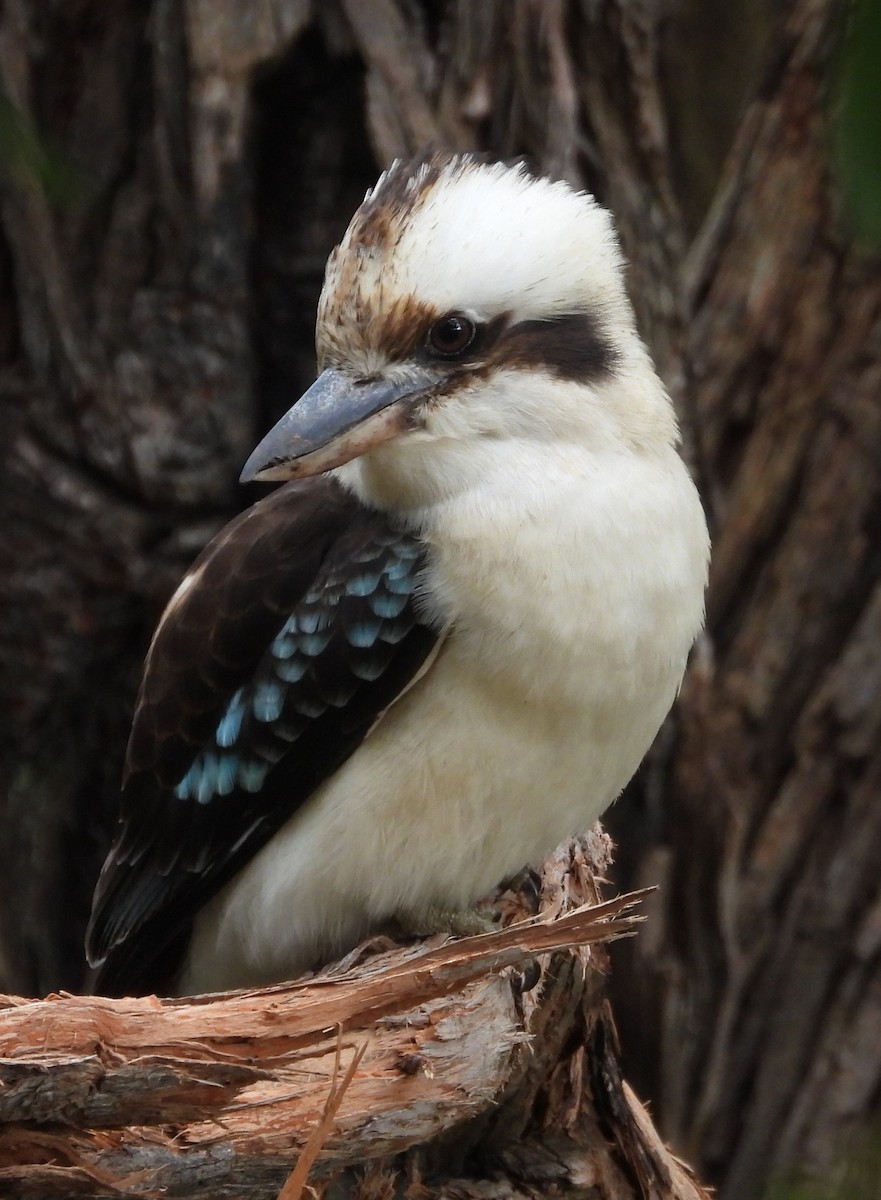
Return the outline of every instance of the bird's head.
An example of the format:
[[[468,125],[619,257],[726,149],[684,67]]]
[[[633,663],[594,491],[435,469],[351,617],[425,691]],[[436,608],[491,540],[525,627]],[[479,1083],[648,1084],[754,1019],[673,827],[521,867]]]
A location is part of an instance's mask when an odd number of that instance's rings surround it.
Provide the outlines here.
[[[529,173],[525,166],[487,163],[471,155],[435,155],[416,164],[395,163],[368,194],[328,262],[317,318],[318,380],[258,445],[241,474],[243,481],[289,479],[320,473],[358,460],[348,471],[374,480],[360,491],[417,504],[481,471],[481,452],[501,442],[574,443],[601,451],[622,446],[649,449],[674,443],[677,435],[672,408],[639,337],[624,286],[623,262],[609,215],[591,196]]]

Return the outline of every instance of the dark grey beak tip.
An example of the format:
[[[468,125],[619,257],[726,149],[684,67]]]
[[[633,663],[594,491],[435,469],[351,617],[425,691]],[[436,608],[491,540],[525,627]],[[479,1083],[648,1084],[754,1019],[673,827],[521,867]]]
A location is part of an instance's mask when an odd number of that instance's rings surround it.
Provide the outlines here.
[[[255,482],[274,482],[288,478],[290,474],[289,467],[291,459],[271,459],[267,462],[265,454],[259,454],[255,452],[247,461],[239,477],[239,483],[244,484]]]
[[[245,464],[240,474],[239,479],[239,484],[246,484],[257,480],[260,472],[260,464],[254,461],[254,455],[252,454]]]
[[[245,484],[250,483],[258,480],[260,475],[262,466],[264,465],[256,455],[253,452],[246,462],[239,476],[239,484]]]

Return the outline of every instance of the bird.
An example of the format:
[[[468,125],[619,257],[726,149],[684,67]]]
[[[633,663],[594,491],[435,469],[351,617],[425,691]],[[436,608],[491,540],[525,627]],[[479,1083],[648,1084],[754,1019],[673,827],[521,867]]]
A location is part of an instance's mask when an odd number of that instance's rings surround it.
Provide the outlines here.
[[[638,331],[610,213],[591,194],[527,168],[473,154],[432,153],[391,165],[368,193],[328,261],[316,321],[317,380],[265,436],[243,467],[242,480],[282,483],[224,528],[191,567],[165,608],[147,656],[128,747],[118,827],[95,891],[86,944],[98,992],[194,994],[286,981],[340,957],[378,929],[449,930],[496,886],[592,825],[630,781],[675,700],[703,618],[710,543],[701,502],[684,460],[673,406]]]

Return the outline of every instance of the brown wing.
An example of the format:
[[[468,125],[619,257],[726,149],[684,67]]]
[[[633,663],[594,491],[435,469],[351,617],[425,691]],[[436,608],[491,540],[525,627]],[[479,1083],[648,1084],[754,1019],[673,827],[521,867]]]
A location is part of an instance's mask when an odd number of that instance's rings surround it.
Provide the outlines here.
[[[96,891],[86,945],[90,963],[101,966],[96,989],[111,993],[161,987],[199,908],[253,856],[307,798],[355,750],[375,720],[417,673],[438,637],[419,617],[415,601],[423,550],[417,539],[344,493],[334,482],[321,479],[285,486],[232,522],[204,551],[164,615],[148,655],[129,746],[119,827]]]

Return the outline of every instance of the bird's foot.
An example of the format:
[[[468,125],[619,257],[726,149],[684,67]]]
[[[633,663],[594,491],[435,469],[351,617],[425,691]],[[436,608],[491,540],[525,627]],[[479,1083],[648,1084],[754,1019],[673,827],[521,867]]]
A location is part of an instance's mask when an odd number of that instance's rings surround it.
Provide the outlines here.
[[[539,911],[542,881],[539,873],[527,866],[502,882],[495,891],[472,906],[460,909],[438,904],[413,912],[401,913],[383,924],[382,932],[399,940],[427,937],[438,934],[460,937],[474,936],[494,932],[511,923],[534,915]]]
[[[499,889],[501,895],[511,894],[514,906],[519,905],[526,915],[533,916],[539,912],[542,886],[542,878],[539,872],[527,865],[519,871],[502,882]]]
[[[451,909],[441,905],[436,905],[415,913],[398,915],[387,927],[391,927],[403,937],[426,937],[438,934],[460,937],[467,937],[496,931],[499,926],[499,914],[493,907],[479,906],[463,909]]]

